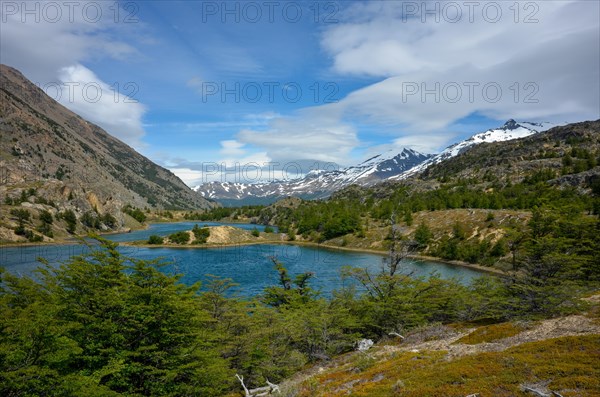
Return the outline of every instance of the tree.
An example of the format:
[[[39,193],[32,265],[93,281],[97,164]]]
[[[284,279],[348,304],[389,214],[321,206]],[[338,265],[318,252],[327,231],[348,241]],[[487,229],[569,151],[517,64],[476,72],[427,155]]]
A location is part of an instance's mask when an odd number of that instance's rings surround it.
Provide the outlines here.
[[[97,216],[95,212],[91,211],[86,211],[81,218],[81,223],[89,228],[98,229],[100,229],[100,221]]]
[[[30,213],[28,210],[24,209],[13,209],[10,211],[11,215],[15,216],[20,226],[23,226],[24,223],[30,219]]]
[[[67,223],[67,230],[70,234],[74,234],[76,230],[77,223],[77,219],[75,214],[72,210],[68,209],[70,210],[66,210],[61,214],[61,218]]]
[[[141,209],[133,207],[129,205],[127,205],[123,208],[123,212],[124,212],[132,217],[136,220],[141,223],[145,222],[146,218],[146,215]]]
[[[147,243],[151,245],[158,245],[163,244],[163,237],[156,235],[151,235],[148,239]]]
[[[53,223],[53,219],[52,215],[48,210],[44,210],[40,212],[39,218],[41,222],[41,223],[37,230],[45,235],[49,237],[53,237],[51,226]]]
[[[425,248],[430,242],[433,237],[433,235],[428,225],[423,222],[421,222],[415,231],[414,238],[417,243],[420,249]]]
[[[52,215],[49,211],[45,210],[44,210],[40,212],[39,218],[41,222],[47,224],[51,225],[53,223],[53,219]]]
[[[595,256],[593,252],[594,239],[597,239],[595,228],[597,220],[584,215],[578,206],[563,206],[559,208],[549,206],[534,209],[522,242],[516,262],[519,272],[513,273],[507,286],[515,316],[545,316],[570,311],[577,307],[578,301],[573,298],[573,290],[578,288],[576,283],[583,278],[594,279],[595,275],[586,271],[592,269]]]
[[[205,227],[206,228],[201,228],[196,224],[192,230],[193,233],[195,237],[195,244],[205,244],[210,235],[210,229]]]
[[[101,218],[102,223],[104,223],[108,228],[112,229],[116,227],[117,225],[117,219],[111,214],[107,212]]]
[[[309,286],[309,282],[315,273],[308,272],[297,275],[293,280],[289,275],[286,267],[273,256],[271,259],[279,276],[280,287],[267,287],[262,300],[268,305],[275,307],[296,304],[303,304],[312,300],[316,295],[315,291]]]
[[[90,246],[90,254],[73,257],[59,269],[48,267],[43,270],[39,281],[2,274],[0,294],[0,321],[3,331],[0,335],[0,391],[4,395],[222,395],[228,390],[232,374],[214,343],[215,336],[210,330],[210,313],[198,308],[198,285],[188,287],[178,282],[178,277],[165,275],[157,269],[163,264],[156,261],[142,261],[121,256],[115,243],[99,239],[100,247]]]
[[[178,244],[183,245],[188,243],[190,239],[190,235],[189,232],[185,231],[181,231],[172,234],[168,236],[169,240],[174,243]]]

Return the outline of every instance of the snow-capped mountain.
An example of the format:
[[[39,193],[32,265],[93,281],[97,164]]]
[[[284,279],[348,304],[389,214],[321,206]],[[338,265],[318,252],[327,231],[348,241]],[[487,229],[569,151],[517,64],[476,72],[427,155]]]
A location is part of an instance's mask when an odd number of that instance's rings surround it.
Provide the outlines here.
[[[473,146],[478,144],[505,141],[522,138],[526,137],[530,135],[545,131],[558,125],[557,124],[547,123],[517,122],[512,119],[506,122],[502,127],[495,129],[491,129],[481,133],[476,134],[465,140],[451,145],[437,155],[430,158],[409,170],[401,174],[396,175],[389,178],[391,180],[402,180],[419,173],[423,171],[432,165],[437,164],[445,160],[456,156],[468,150]]]
[[[210,182],[192,188],[206,198],[214,199],[226,204],[264,204],[272,202],[282,197],[294,196],[311,199],[328,197],[333,192],[353,184],[368,186],[387,180],[396,181],[406,179],[423,171],[430,166],[456,156],[468,150],[475,145],[523,138],[533,134],[540,133],[558,125],[550,123],[517,122],[511,119],[501,127],[476,134],[465,140],[451,145],[437,155],[425,154],[406,148],[399,153],[391,151],[372,157],[357,165],[334,171],[319,170],[310,172],[302,178],[284,181],[275,181],[264,183]]]
[[[353,184],[368,186],[397,175],[409,170],[433,156],[421,153],[405,147],[400,153],[393,151],[374,156],[357,165],[338,170],[320,170],[312,171],[301,178],[291,180],[260,183],[210,182],[192,188],[204,197],[227,203],[231,201],[237,201],[237,204],[244,203],[262,203],[271,202],[281,197],[292,196],[307,198],[323,198],[329,196],[332,192]]]

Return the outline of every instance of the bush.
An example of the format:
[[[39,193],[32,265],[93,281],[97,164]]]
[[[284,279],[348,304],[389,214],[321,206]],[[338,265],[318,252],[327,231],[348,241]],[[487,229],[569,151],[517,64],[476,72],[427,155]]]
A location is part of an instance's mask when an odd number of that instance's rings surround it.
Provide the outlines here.
[[[422,222],[417,228],[415,231],[414,237],[415,241],[416,241],[421,249],[426,247],[430,242],[433,237],[433,235],[430,229],[426,224]]]
[[[210,235],[210,231],[208,227],[201,228],[196,224],[192,230],[194,234],[195,238],[195,243],[198,244],[202,244],[206,243],[208,238]]]
[[[172,234],[168,236],[169,240],[174,243],[183,245],[188,243],[190,239],[190,234],[186,231],[181,231]]]
[[[51,224],[53,223],[53,219],[52,214],[48,211],[45,210],[40,212],[39,218],[41,222],[47,224]]]
[[[76,230],[77,220],[75,213],[71,210],[70,209],[65,211],[61,214],[61,218],[67,223],[67,230],[70,234],[74,234]]]
[[[288,230],[287,234],[288,236],[288,241],[295,241],[296,239],[296,235],[295,231],[291,226]]]
[[[29,242],[39,242],[43,241],[43,237],[40,235],[36,234],[31,230],[27,229],[21,225],[18,226],[18,227],[14,229],[15,234],[22,236],[28,239]]]
[[[51,226],[53,222],[53,218],[51,213],[45,210],[40,212],[39,218],[41,222],[40,226],[37,229],[39,232],[47,236],[52,238],[53,237],[53,233],[51,229]]]
[[[153,245],[158,245],[163,244],[163,237],[156,235],[151,235],[148,240],[147,243]]]
[[[100,221],[94,212],[90,211],[86,211],[83,215],[81,219],[81,223],[85,225],[86,227],[96,229],[100,229]]]
[[[117,225],[117,221],[115,217],[109,213],[105,213],[101,218],[102,222],[103,223],[109,228],[113,229]]]
[[[260,234],[259,230],[255,227],[252,231],[251,233],[253,235],[251,236],[258,237],[260,236]]]
[[[264,232],[267,233],[273,233],[274,231],[273,227],[272,227],[268,225],[264,228]]]
[[[143,212],[143,211],[137,208],[132,207],[128,205],[123,208],[123,212],[124,212],[129,215],[136,220],[141,223],[145,222],[146,218],[146,216]]]
[[[30,214],[28,210],[24,209],[13,209],[10,211],[11,215],[15,216],[20,224],[30,219]]]

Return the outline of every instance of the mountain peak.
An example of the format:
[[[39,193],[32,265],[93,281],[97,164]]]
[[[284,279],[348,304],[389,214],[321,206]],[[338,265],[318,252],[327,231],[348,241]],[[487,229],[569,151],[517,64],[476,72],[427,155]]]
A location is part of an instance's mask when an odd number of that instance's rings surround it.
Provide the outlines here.
[[[513,119],[509,119],[504,125],[502,128],[506,130],[513,130],[518,128],[521,126]]]

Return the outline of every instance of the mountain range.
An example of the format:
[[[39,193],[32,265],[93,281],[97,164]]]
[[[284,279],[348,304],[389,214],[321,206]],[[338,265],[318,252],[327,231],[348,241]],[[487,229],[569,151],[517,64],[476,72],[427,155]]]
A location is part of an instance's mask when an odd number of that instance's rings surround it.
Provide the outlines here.
[[[423,154],[411,149],[405,149],[399,153],[390,151],[370,158],[358,165],[338,170],[315,170],[311,171],[301,178],[260,183],[210,182],[192,188],[204,197],[216,200],[225,205],[262,204],[273,202],[280,198],[290,196],[300,197],[306,199],[316,199],[328,197],[331,193],[352,184],[371,185],[408,170],[428,159],[431,155]]]
[[[225,205],[269,204],[283,197],[292,196],[308,199],[326,198],[336,191],[351,185],[369,186],[386,181],[399,181],[421,173],[429,167],[465,152],[475,146],[483,143],[500,142],[526,137],[553,128],[555,124],[545,123],[517,122],[511,119],[500,127],[476,134],[465,140],[451,145],[437,155],[420,153],[412,149],[406,148],[399,152],[389,151],[372,157],[357,165],[338,170],[330,171],[319,170],[310,172],[302,178],[283,181],[279,180],[262,183],[209,182],[192,188],[206,198],[216,200]]]

